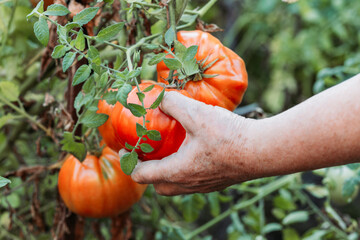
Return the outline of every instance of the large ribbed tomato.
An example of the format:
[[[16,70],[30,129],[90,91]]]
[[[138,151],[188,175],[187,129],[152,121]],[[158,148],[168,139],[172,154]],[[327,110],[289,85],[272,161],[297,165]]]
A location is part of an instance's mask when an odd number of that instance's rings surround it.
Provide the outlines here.
[[[137,150],[140,160],[148,160],[161,159],[177,151],[185,138],[186,132],[180,123],[173,118],[168,116],[161,111],[160,108],[147,110],[146,119],[147,121],[146,126],[148,130],[156,130],[160,132],[161,136],[161,141],[154,141],[149,139],[145,136],[147,140],[141,140],[141,143],[146,143],[151,145],[154,151],[147,153]],[[143,117],[136,117],[131,113],[129,109],[123,107],[121,103],[117,102],[112,113],[111,119],[113,127],[117,135],[120,140],[120,144],[125,145],[125,143],[135,146],[139,138],[136,131],[136,123],[143,124]],[[143,90],[151,85],[155,85],[151,91],[144,93],[145,97],[144,102],[145,108],[149,108],[156,99],[164,88],[153,82],[147,81],[140,84],[140,89]],[[128,103],[141,104],[136,93],[139,91],[135,88],[128,94]],[[181,90],[179,92],[187,96],[189,95]],[[174,91],[170,89],[166,89],[166,91]]]
[[[206,59],[205,63],[201,67],[203,76],[202,80],[187,82],[184,88],[189,94],[193,98],[208,104],[225,108],[231,111],[233,111],[241,101],[248,84],[246,71],[244,62],[238,55],[228,48],[223,45],[217,38],[208,33],[196,30],[198,31],[179,31],[177,34],[177,40],[187,47],[194,45],[198,45],[198,50],[195,58],[200,62]],[[169,74],[169,70],[163,61],[157,65],[158,82],[166,82],[165,80]],[[217,75],[213,77],[207,77],[212,75]],[[213,65],[209,64],[216,61]]]
[[[104,100],[100,100],[98,104],[98,109],[97,113],[101,113],[105,114],[109,116],[108,120],[102,125],[98,127],[98,129],[103,139],[107,146],[108,146],[112,149],[117,152],[124,147],[120,142],[118,138],[112,125],[111,119],[112,113],[114,106],[109,104]]]
[[[97,218],[114,216],[126,211],[140,199],[147,186],[139,184],[133,181],[130,176],[125,175],[121,169],[120,164],[120,159],[117,153],[112,150],[108,147],[104,147],[102,154],[99,158],[93,155],[88,154],[86,158],[82,163],[72,155],[67,158],[59,173],[58,182],[58,188],[61,196],[67,207],[72,211],[82,216]]]

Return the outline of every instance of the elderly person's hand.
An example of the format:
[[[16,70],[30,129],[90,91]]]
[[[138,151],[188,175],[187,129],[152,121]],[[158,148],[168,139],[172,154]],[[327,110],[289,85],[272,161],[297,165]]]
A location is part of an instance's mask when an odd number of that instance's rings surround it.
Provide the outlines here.
[[[187,132],[185,140],[177,152],[159,161],[158,160],[139,162],[133,172],[132,177],[136,182],[143,183],[153,183],[157,192],[164,195],[171,195],[184,193],[207,192],[223,189],[228,186],[247,179],[254,172],[254,165],[242,160],[242,153],[247,151],[242,148],[244,140],[243,133],[247,131],[247,125],[253,120],[247,120],[223,108],[211,106],[195,100],[186,97],[176,92],[167,92],[160,106],[162,111],[178,120]]]
[[[186,97],[174,92],[167,93],[162,102],[161,109],[167,114],[178,120],[183,126],[187,133],[185,140],[177,152],[163,159],[138,163],[132,175],[135,181],[141,183],[153,183],[157,192],[164,195],[171,195],[220,190],[230,185],[255,178],[278,175],[357,162],[360,160],[360,74],[311,98],[296,106],[278,115],[262,120],[252,120],[243,118],[221,108],[210,106]]]

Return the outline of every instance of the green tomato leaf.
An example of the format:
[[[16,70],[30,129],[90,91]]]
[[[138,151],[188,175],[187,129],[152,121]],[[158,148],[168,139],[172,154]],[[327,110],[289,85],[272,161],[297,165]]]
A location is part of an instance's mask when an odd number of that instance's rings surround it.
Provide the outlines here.
[[[125,144],[125,148],[128,148],[126,149],[131,150],[135,148],[135,147],[131,145],[126,142]]]
[[[96,38],[97,41],[101,42],[110,40],[116,36],[124,26],[125,23],[123,22],[121,22],[107,27],[106,28],[101,30],[98,34]]]
[[[36,6],[26,17],[27,21],[36,14],[36,12],[42,13],[44,11],[43,8],[44,2],[45,1],[41,0]]]
[[[6,115],[0,117],[0,129],[11,120],[17,117],[13,116],[15,115],[10,114],[6,114]]]
[[[53,49],[52,56],[51,54],[52,58],[56,59],[60,58],[64,56],[68,49],[63,45],[58,45]]]
[[[117,100],[116,99],[117,92],[115,91],[110,91],[106,92],[103,96],[103,99],[107,101],[106,102],[111,105],[112,105],[116,104]]]
[[[96,112],[92,111],[86,111],[86,113],[85,114],[81,116],[80,121],[82,123],[86,126],[90,128],[94,128],[98,127],[102,125],[108,120],[109,116],[105,114],[97,114]]]
[[[64,16],[70,13],[70,12],[64,5],[58,4],[53,4],[49,6],[48,6],[46,11],[44,13],[45,15],[58,16]]]
[[[128,107],[127,100],[128,96],[132,89],[132,86],[130,84],[126,83],[124,83],[118,91],[116,97],[117,101],[119,101],[123,106],[127,108]]]
[[[80,30],[75,40],[75,46],[78,50],[83,51],[85,48],[85,39],[84,34],[82,30]]]
[[[182,43],[177,40],[176,39],[174,44],[175,52],[177,54],[184,55],[187,49]]]
[[[344,181],[344,183],[342,189],[342,193],[343,197],[348,198],[349,198],[350,202],[352,200],[351,197],[354,193],[356,188],[360,183],[360,177],[356,176],[358,177],[350,177]]]
[[[68,32],[73,29],[76,28],[81,28],[81,27],[78,23],[70,22],[69,24],[68,22],[65,26],[66,31]]]
[[[200,72],[199,66],[196,61],[195,59],[191,59],[191,60],[184,61],[184,69],[187,76],[191,76],[192,75]]]
[[[145,97],[145,94],[141,92],[138,92],[136,93],[140,102],[144,102],[143,101]]]
[[[79,67],[74,76],[72,85],[74,86],[79,84],[87,80],[89,77],[91,73],[91,67],[88,65],[83,65]]]
[[[90,46],[89,51],[88,49],[88,53],[87,55],[93,64],[100,65],[101,63],[100,55],[98,50],[94,46]]]
[[[155,130],[148,130],[146,134],[147,136],[150,140],[159,141],[161,140],[161,135],[159,131]]]
[[[205,197],[203,195],[199,194],[193,194],[191,195],[187,195],[182,198],[180,207],[179,208],[182,212],[184,219],[188,222],[192,222],[196,220],[199,216],[206,203]]]
[[[80,111],[81,107],[89,103],[93,98],[94,97],[90,94],[84,94],[84,93],[80,91],[75,99],[74,104],[74,106],[78,113]]]
[[[76,53],[74,52],[68,52],[63,59],[62,66],[63,72],[66,72],[68,68],[72,65],[75,59],[76,55]]]
[[[84,25],[91,21],[96,15],[99,9],[98,7],[90,7],[83,10],[77,14],[73,17],[73,22],[75,22],[81,25]]]
[[[63,144],[62,149],[61,147],[62,150],[70,153],[75,156],[78,160],[82,161],[85,159],[86,155],[86,148],[84,144],[82,143],[75,142],[75,141],[71,132],[64,132],[64,139],[59,143]]]
[[[127,108],[130,110],[133,115],[137,117],[141,117],[145,115],[147,113],[145,108],[142,106],[137,104],[129,103],[128,105],[127,103]]]
[[[184,61],[189,61],[194,59],[196,54],[198,50],[198,46],[194,45],[186,49],[186,51],[184,55],[183,61],[186,62]]]
[[[296,212],[292,212],[285,217],[282,221],[282,224],[287,225],[293,224],[296,223],[304,222],[308,221],[309,217],[309,213],[306,211],[294,211]]]
[[[171,46],[174,41],[175,36],[175,32],[173,28],[171,26],[166,32],[164,38],[165,36],[165,41],[168,46],[171,47]]]
[[[160,104],[164,96],[165,90],[164,88],[162,91],[154,102],[150,107],[152,109],[156,109]]]
[[[182,63],[178,60],[173,58],[167,58],[163,59],[164,62],[167,67],[171,70],[176,70],[182,67]]]
[[[9,101],[12,102],[12,101],[16,101],[18,98],[20,93],[19,86],[13,82],[7,81],[4,81],[0,82],[0,92],[1,92],[3,97]]]
[[[141,150],[145,153],[149,153],[153,151],[154,149],[151,147],[152,146],[146,143],[144,143],[140,144],[140,146]]]
[[[127,153],[122,156],[120,160],[121,168],[126,175],[131,175],[132,172],[136,165],[138,161],[138,156],[136,152],[130,152],[132,153]]]
[[[142,91],[144,92],[148,92],[152,90],[155,86],[156,85],[151,85],[147,87]]]
[[[40,17],[38,21],[34,24],[34,31],[35,35],[42,45],[43,44],[45,47],[48,43],[49,39],[49,30],[47,22],[44,18]]]
[[[104,88],[106,85],[108,81],[109,77],[107,72],[104,72],[100,77],[99,81],[97,82],[100,88]]]
[[[140,137],[144,136],[146,133],[147,131],[148,130],[141,125],[142,124],[136,123],[136,128],[137,136]]]
[[[165,58],[167,54],[165,53],[160,53],[155,55],[150,59],[148,64],[150,65],[154,65],[159,63]]]
[[[6,185],[11,183],[12,182],[8,179],[0,176],[0,188],[6,186]]]

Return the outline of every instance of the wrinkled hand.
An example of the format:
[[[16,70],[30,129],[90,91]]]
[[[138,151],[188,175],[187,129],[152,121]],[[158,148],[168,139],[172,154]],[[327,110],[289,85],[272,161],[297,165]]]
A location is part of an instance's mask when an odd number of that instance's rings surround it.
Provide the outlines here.
[[[242,152],[243,142],[247,140],[244,136],[249,120],[241,117],[223,108],[211,106],[195,100],[186,97],[176,92],[167,92],[160,106],[162,111],[178,120],[187,132],[185,140],[177,152],[158,161],[158,160],[139,162],[133,172],[132,176],[133,180],[139,183],[153,183],[157,193],[164,195],[170,195],[185,194],[199,192],[204,193],[223,189],[228,186],[248,179],[251,174],[252,168],[249,164],[242,160]]]

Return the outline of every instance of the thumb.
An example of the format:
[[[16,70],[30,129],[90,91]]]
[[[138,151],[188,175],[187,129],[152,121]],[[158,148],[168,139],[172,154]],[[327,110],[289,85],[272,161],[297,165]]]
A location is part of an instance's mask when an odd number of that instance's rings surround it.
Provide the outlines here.
[[[198,129],[196,120],[202,110],[203,107],[206,107],[206,104],[195,100],[185,96],[175,91],[166,92],[160,105],[161,110],[166,114],[173,117],[178,120],[188,133],[193,133]]]
[[[172,170],[171,166],[169,165],[170,159],[171,161],[170,156],[169,157],[159,160],[145,161],[143,162],[139,161],[132,173],[131,176],[134,181],[138,183],[145,184],[160,183],[167,182]]]

